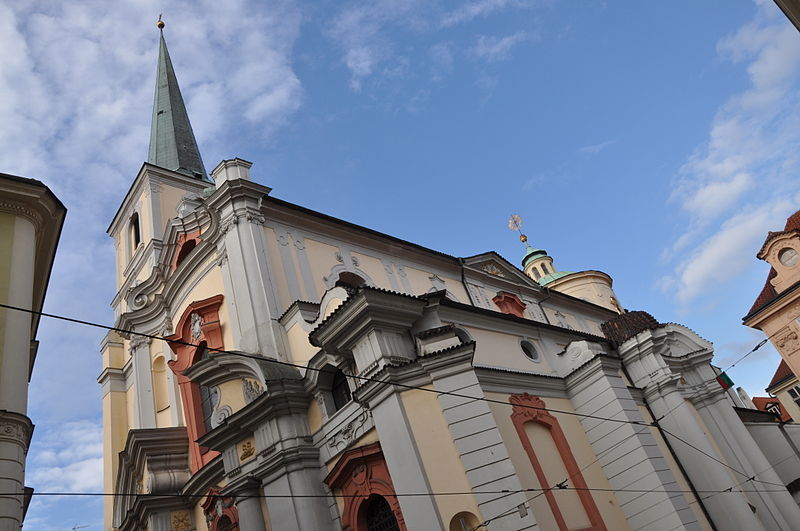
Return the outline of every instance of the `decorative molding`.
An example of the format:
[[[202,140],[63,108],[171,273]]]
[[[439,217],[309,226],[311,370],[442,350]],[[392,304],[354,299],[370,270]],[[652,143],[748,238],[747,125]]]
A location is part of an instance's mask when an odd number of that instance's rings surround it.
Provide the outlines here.
[[[43,217],[37,212],[27,205],[18,202],[6,200],[0,200],[0,212],[6,212],[29,219],[37,229],[40,229],[43,223]]]
[[[500,277],[505,278],[506,276],[495,264],[491,263],[487,263],[480,269],[483,271],[491,275]]]
[[[364,409],[356,418],[346,424],[338,431],[331,436],[328,441],[328,445],[337,452],[347,448],[352,442],[356,440],[367,431],[366,426],[368,420],[371,414],[368,409]]]
[[[364,503],[368,503],[370,495],[380,495],[388,502],[396,519],[400,531],[408,531],[405,523],[388,468],[382,453],[380,443],[374,443],[368,445],[355,448],[343,454],[324,481],[330,488],[339,490],[344,497],[344,507],[341,514],[342,526],[343,531],[354,531],[361,528],[358,525],[358,517]]]
[[[264,390],[260,383],[257,381],[246,378],[242,378],[242,387],[244,399],[246,404],[249,404],[258,398],[264,391]]]
[[[226,406],[219,407],[214,413],[211,419],[212,429],[217,427],[223,423],[227,418],[231,416],[233,412],[231,407],[228,405],[224,405]]]
[[[775,344],[783,353],[788,354],[792,353],[800,347],[800,341],[796,332],[787,326],[781,331],[779,336],[775,340]]]
[[[182,510],[180,511],[175,511],[171,513],[171,531],[191,531],[195,528],[192,524],[191,513],[187,510]]]
[[[252,441],[248,441],[243,442],[241,449],[241,453],[239,457],[240,462],[243,462],[255,454],[255,446]]]
[[[524,449],[533,467],[538,481],[543,491],[560,531],[569,531],[563,515],[552,489],[546,488],[550,483],[538,458],[525,428],[525,423],[534,422],[542,425],[548,429],[566,470],[568,474],[567,482],[572,484],[591,525],[579,531],[607,531],[601,515],[587,486],[581,470],[578,466],[570,447],[557,418],[547,411],[544,401],[540,398],[526,393],[509,396],[509,401],[512,406],[511,418]]]
[[[21,414],[3,410],[0,410],[0,441],[20,444],[24,448],[26,453],[29,446],[31,437],[33,432],[33,424],[27,416]]]

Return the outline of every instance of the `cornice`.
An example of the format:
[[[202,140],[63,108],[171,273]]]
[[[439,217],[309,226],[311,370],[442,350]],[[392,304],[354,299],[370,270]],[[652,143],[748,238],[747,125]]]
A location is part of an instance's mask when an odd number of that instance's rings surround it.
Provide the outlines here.
[[[514,371],[480,365],[475,365],[475,373],[483,391],[511,394],[521,394],[525,392],[535,392],[537,396],[567,398],[567,387],[564,379],[560,377]]]
[[[27,416],[20,413],[4,410],[0,410],[0,442],[13,443],[20,444],[24,449],[24,453],[28,450],[34,429],[33,423]]]

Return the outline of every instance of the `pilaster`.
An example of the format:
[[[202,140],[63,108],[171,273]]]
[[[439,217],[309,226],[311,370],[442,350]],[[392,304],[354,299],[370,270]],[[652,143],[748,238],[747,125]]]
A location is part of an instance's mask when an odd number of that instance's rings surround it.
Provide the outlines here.
[[[0,410],[0,531],[17,531],[21,528],[23,517],[25,498],[24,478],[25,460],[33,430],[33,425],[27,416],[6,410]]]
[[[619,373],[620,361],[600,354],[566,378],[568,393],[576,412],[582,414],[580,421],[609,482],[632,529],[648,529],[656,522],[665,529],[701,529],[683,494],[670,494],[664,491],[681,490],[652,433]],[[619,420],[614,422],[592,418],[588,416]],[[572,348],[582,344],[574,342]]]

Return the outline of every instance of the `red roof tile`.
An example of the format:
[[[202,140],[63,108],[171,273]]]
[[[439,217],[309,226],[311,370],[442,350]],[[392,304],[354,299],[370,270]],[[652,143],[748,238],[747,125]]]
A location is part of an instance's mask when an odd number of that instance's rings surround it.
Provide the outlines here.
[[[778,275],[775,269],[771,268],[764,286],[761,292],[750,309],[747,315],[751,315],[773,300],[778,295],[774,287],[770,281]]]
[[[800,210],[796,212],[788,218],[785,226],[784,231],[800,230]]]
[[[792,417],[791,417],[777,398],[769,397],[753,397],[752,401],[756,408],[761,411],[770,412],[767,408],[767,405],[772,404],[777,404],[781,413],[779,418],[781,422],[786,422],[792,420]]]
[[[784,360],[781,361],[772,379],[767,387],[767,390],[788,377],[793,374],[791,370]]]

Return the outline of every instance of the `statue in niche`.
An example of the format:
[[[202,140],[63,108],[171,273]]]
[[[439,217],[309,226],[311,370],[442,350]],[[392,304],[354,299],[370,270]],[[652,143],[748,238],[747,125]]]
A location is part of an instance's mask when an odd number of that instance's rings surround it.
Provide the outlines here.
[[[202,327],[203,321],[201,316],[197,313],[192,313],[190,325],[192,338],[195,340],[199,340],[202,334]]]

